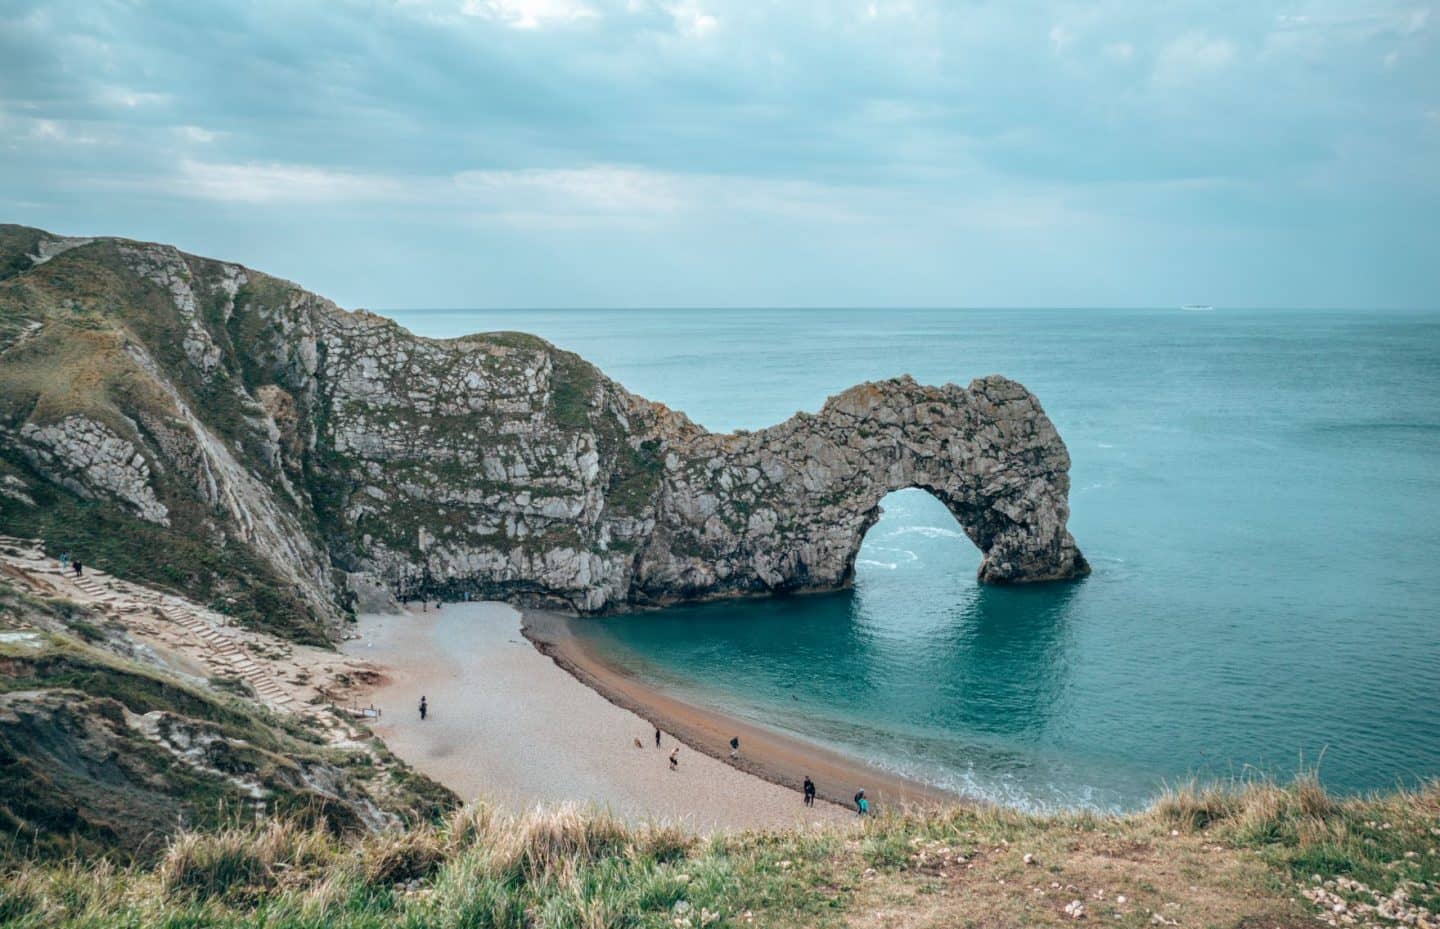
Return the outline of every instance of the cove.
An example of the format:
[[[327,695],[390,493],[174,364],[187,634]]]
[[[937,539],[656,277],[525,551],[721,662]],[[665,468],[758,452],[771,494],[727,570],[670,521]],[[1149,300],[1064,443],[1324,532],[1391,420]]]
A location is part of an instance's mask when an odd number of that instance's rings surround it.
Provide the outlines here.
[[[1289,772],[1316,762],[1326,785],[1345,792],[1381,789],[1440,774],[1440,726],[1433,711],[1440,684],[1440,571],[1440,361],[1440,316],[1432,313],[1285,311],[823,311],[690,313],[680,311],[396,314],[427,335],[523,327],[585,355],[632,389],[683,410],[711,429],[763,428],[856,382],[908,373],[935,385],[1000,372],[1023,383],[1042,401],[1071,456],[1070,527],[1094,572],[1075,584],[995,588],[975,583],[980,555],[950,511],[922,490],[890,495],[856,558],[854,588],[841,594],[741,601],[584,621],[594,644],[664,689],[969,793],[1025,806],[1134,807],[1171,779]]]

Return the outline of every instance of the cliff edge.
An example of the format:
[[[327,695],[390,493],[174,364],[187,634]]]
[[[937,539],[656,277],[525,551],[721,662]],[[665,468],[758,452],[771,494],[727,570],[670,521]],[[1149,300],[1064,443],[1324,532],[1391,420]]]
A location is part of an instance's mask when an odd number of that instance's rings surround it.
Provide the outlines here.
[[[856,552],[886,492],[921,486],[945,503],[983,554],[979,579],[992,584],[1058,580],[1085,575],[1089,568],[1066,528],[1069,457],[1035,396],[1002,376],[933,388],[904,377],[850,388],[813,413],[755,432],[713,435],[665,406],[634,396],[579,357],[526,334],[492,333],[449,340],[424,339],[373,313],[349,312],[290,283],[229,263],[188,255],[168,246],[110,238],[66,238],[24,227],[0,226],[0,523],[116,572],[180,588],[258,626],[317,640],[357,595],[373,601],[398,588],[439,597],[488,597],[593,612],[716,597],[841,588],[851,580]]]

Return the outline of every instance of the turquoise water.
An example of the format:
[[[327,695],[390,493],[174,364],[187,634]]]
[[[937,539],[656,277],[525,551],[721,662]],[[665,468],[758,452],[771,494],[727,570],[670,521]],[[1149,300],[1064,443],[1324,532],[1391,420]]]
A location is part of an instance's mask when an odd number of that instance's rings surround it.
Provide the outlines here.
[[[711,429],[758,428],[780,420],[857,381],[909,372],[922,381],[963,383],[990,372],[1014,376],[1038,395],[1072,452],[1072,530],[1096,572],[1080,584],[1018,589],[981,588],[973,580],[978,554],[943,507],[921,490],[892,494],[862,550],[852,593],[701,607],[584,622],[581,627],[610,656],[664,688],[929,781],[1017,805],[1122,808],[1140,804],[1168,780],[1263,771],[1280,775],[1319,762],[1322,780],[1339,789],[1364,791],[1440,773],[1440,313],[1124,310],[810,311],[410,311],[391,314],[417,332],[438,337],[500,328],[528,330],[581,353],[636,392],[681,409]]]

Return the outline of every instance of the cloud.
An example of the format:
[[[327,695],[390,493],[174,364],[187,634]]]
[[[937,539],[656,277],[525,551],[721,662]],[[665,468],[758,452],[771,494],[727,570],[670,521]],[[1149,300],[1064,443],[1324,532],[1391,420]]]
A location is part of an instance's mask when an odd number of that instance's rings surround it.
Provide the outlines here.
[[[187,141],[203,144],[207,144],[215,141],[221,134],[195,125],[176,126],[175,132]]]
[[[649,214],[670,212],[681,207],[684,201],[679,180],[672,175],[630,167],[599,165],[569,169],[505,171],[473,170],[460,172],[453,177],[454,190],[472,204],[511,208],[523,208],[539,212]]]
[[[871,20],[896,17],[912,18],[916,16],[917,12],[914,0],[872,0],[864,7],[863,18]]]
[[[270,163],[265,164],[215,163],[185,159],[180,162],[175,177],[146,180],[140,184],[157,192],[170,191],[183,197],[220,202],[259,204],[340,203],[391,201],[405,200],[408,195],[407,187],[398,178],[303,165]]]
[[[533,30],[555,25],[566,25],[599,17],[597,11],[581,0],[465,0],[461,10],[465,15],[493,19],[517,29]]]
[[[1062,25],[1056,24],[1051,27],[1048,34],[1053,49],[1056,54],[1063,54],[1065,50],[1074,40],[1074,34]]]
[[[152,194],[207,201],[265,206],[300,204],[343,206],[402,206],[449,213],[546,213],[570,216],[579,214],[644,216],[668,213],[685,206],[686,177],[626,166],[596,165],[567,169],[467,170],[445,175],[403,175],[338,169],[294,163],[232,163],[182,159],[172,174],[147,178],[99,178],[95,183],[104,188],[142,189]]]
[[[119,86],[105,86],[100,88],[96,96],[96,101],[104,105],[123,107],[127,109],[163,105],[173,100],[173,94],[141,91]]]
[[[1427,34],[1430,12],[1428,7],[1409,8],[1380,2],[1376,7],[1360,11],[1343,7],[1341,13],[1325,7],[1309,13],[1282,13],[1275,16],[1273,28],[1266,41],[1267,47],[1279,50],[1296,50],[1316,53],[1342,46],[1381,41],[1389,43],[1418,41]]]
[[[74,128],[70,123],[49,119],[31,120],[30,128],[26,136],[29,140],[46,145],[79,145],[88,146],[97,144],[99,139],[88,132]]]
[[[682,2],[669,3],[664,7],[673,20],[677,31],[683,35],[695,38],[703,38],[716,30],[721,25],[717,17],[701,9],[696,0],[682,0]]]
[[[665,172],[633,166],[596,164],[571,168],[510,170],[472,169],[445,175],[401,175],[333,169],[313,165],[266,163],[225,163],[183,158],[172,173],[161,176],[92,178],[91,185],[100,189],[142,191],[151,196],[273,208],[302,206],[420,211],[434,221],[487,219],[535,228],[664,221],[689,215],[779,216],[831,222],[867,221],[935,207],[882,188],[717,174]],[[1013,223],[1013,215],[991,202],[984,215],[1007,225]],[[964,210],[973,216],[980,207],[969,202]]]
[[[1126,62],[1132,59],[1135,51],[1134,46],[1128,42],[1121,41],[1107,44],[1103,50],[1106,57],[1116,61]]]
[[[1171,41],[1161,49],[1155,66],[1154,77],[1157,83],[1177,85],[1210,78],[1230,65],[1236,57],[1236,47],[1227,39],[1213,37],[1204,32],[1189,32]]]
[[[1440,159],[1434,158],[1440,37],[1429,0],[1274,0],[1178,7],[1139,0],[1043,0],[1023,5],[922,0],[347,0],[315,4],[250,4],[235,0],[87,3],[83,0],[26,0],[19,14],[0,19],[0,200],[35,204],[8,217],[85,232],[100,227],[156,239],[212,229],[218,203],[233,231],[252,221],[256,241],[299,241],[301,224],[352,237],[363,254],[378,230],[402,227],[429,248],[512,249],[493,274],[520,292],[536,277],[522,255],[603,254],[631,272],[621,251],[714,254],[714,267],[733,267],[763,239],[783,274],[823,283],[854,268],[842,256],[883,249],[879,238],[952,257],[981,225],[1071,239],[1110,236],[1230,274],[1203,237],[1206,224],[1349,255],[1304,280],[1354,292],[1359,281],[1405,293],[1440,292],[1440,277],[1394,257],[1435,250],[1438,234],[1412,218],[1440,210]],[[1410,244],[1386,254],[1391,274],[1359,267],[1381,238]],[[1144,260],[1115,273],[1117,301],[1144,285]],[[718,296],[740,278],[698,266],[689,270]],[[907,293],[904,274],[876,265],[873,285]],[[641,279],[689,286],[675,267]],[[1009,254],[1010,270],[1029,268],[1031,249]],[[1262,277],[1283,290],[1279,270]]]

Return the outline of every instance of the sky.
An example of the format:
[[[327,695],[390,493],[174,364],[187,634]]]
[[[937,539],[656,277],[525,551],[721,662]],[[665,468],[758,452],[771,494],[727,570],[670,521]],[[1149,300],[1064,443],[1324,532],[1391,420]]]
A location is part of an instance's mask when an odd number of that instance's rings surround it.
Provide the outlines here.
[[[1440,307],[1440,13],[1425,0],[1168,0],[975,0],[330,0],[315,2],[0,0],[0,222],[166,242],[292,279],[349,307],[1124,306]]]

